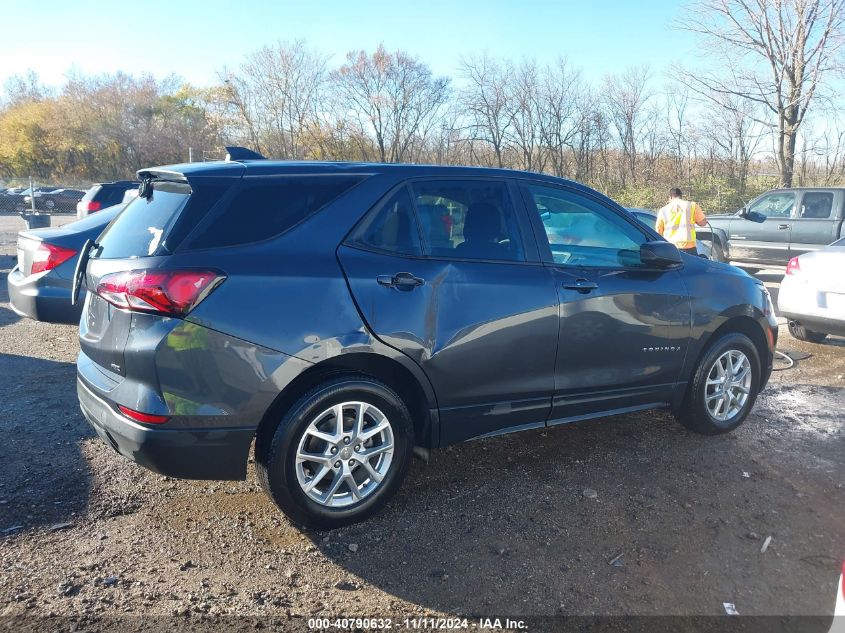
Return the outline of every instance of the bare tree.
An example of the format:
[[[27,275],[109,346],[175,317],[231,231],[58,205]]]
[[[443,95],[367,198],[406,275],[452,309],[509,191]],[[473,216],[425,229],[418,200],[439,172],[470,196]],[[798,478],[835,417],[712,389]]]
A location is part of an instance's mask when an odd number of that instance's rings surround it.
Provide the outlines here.
[[[645,107],[651,96],[647,89],[650,70],[646,67],[634,67],[618,75],[611,75],[605,78],[604,87],[605,104],[608,116],[617,133],[623,158],[623,163],[620,170],[621,182],[625,185],[629,175],[632,182],[637,181],[638,144],[642,131]]]
[[[243,64],[234,71],[224,71],[222,78],[228,90],[229,103],[240,116],[252,145],[258,150],[283,158],[303,159],[307,151],[304,140],[315,120],[327,74],[327,56],[310,49],[301,41],[280,42],[273,46],[265,46],[248,55]]]
[[[589,137],[589,116],[584,116],[584,106],[588,105],[589,99],[583,100],[584,87],[578,72],[570,67],[566,59],[561,58],[554,64],[543,69],[540,80],[539,131],[541,142],[548,153],[552,171],[557,176],[567,176],[567,156],[575,152],[576,139],[581,131],[583,141]],[[586,175],[583,165],[576,159],[575,177],[585,179]]]
[[[347,62],[332,74],[332,79],[348,114],[359,122],[363,131],[374,134],[378,160],[385,162],[400,162],[410,160],[412,146],[425,138],[435,122],[437,113],[447,100],[449,93],[449,79],[434,77],[429,67],[418,59],[402,51],[389,54],[382,45],[370,56],[364,50],[347,53]]]
[[[822,82],[825,77],[841,69],[839,55],[843,42],[843,0],[702,0],[692,4],[683,28],[701,35],[701,48],[714,62],[715,68],[708,72],[680,72],[681,79],[699,94],[711,99],[722,99],[726,96],[735,96],[752,100],[764,106],[770,116],[763,120],[776,128],[776,151],[783,186],[792,186],[797,137],[807,114],[822,94]]]
[[[503,167],[508,135],[513,124],[516,111],[511,92],[507,88],[507,77],[510,71],[509,66],[504,66],[486,54],[461,59],[461,73],[466,82],[466,86],[460,96],[460,102],[465,111],[468,124],[469,138],[473,141],[479,141],[490,146],[496,166]]]
[[[513,110],[512,124],[510,130],[510,137],[514,146],[518,153],[518,160],[514,163],[518,168],[530,171],[543,171],[545,164],[546,151],[543,146],[540,132],[543,104],[543,97],[540,91],[538,67],[533,60],[527,60],[520,64],[506,79]]]

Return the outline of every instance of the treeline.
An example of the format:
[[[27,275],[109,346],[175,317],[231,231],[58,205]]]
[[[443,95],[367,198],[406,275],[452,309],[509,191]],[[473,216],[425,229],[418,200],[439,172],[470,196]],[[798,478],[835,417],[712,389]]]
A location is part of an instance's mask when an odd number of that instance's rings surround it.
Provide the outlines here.
[[[6,179],[32,177],[42,181],[68,182],[129,177],[141,166],[221,158],[224,144],[243,144],[273,158],[304,160],[349,160],[481,165],[545,172],[587,183],[629,206],[655,207],[663,203],[669,186],[681,186],[711,211],[734,208],[762,190],[779,184],[778,166],[772,155],[772,133],[757,102],[737,95],[707,102],[678,79],[658,88],[656,77],[646,68],[630,68],[593,85],[563,57],[551,65],[480,55],[463,59],[455,78],[437,77],[423,60],[402,51],[353,51],[332,68],[328,57],[299,41],[264,47],[248,55],[240,66],[221,70],[219,84],[199,89],[172,78],[73,75],[60,88],[44,88],[33,75],[8,81],[0,111],[0,176]],[[827,130],[816,138],[805,132],[800,141],[794,184],[839,182],[845,173],[842,138]]]

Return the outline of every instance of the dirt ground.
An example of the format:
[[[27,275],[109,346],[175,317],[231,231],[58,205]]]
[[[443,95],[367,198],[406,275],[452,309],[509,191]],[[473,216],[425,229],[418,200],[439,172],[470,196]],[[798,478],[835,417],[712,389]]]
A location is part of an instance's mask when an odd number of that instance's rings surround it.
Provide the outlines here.
[[[708,439],[688,433],[665,412],[647,412],[468,443],[433,452],[428,464],[415,460],[402,490],[387,510],[368,522],[329,533],[309,533],[293,527],[261,493],[251,468],[246,482],[189,482],[160,477],[125,460],[96,438],[78,410],[75,391],[76,328],[20,320],[9,308],[4,277],[14,264],[13,238],[0,239],[0,576],[0,615],[75,615],[102,622],[117,615],[161,615],[197,618],[219,614],[290,616],[406,616],[455,613],[489,615],[631,614],[724,615],[726,601],[744,615],[830,615],[845,549],[845,338],[832,338],[820,345],[797,342],[782,327],[780,348],[810,355],[791,369],[776,372],[746,423],[732,434]],[[765,280],[776,290],[777,273]]]

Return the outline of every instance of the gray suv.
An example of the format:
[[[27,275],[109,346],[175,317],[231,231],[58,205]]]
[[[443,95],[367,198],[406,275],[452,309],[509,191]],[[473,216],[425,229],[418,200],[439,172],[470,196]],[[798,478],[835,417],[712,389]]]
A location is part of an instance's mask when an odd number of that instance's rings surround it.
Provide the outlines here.
[[[687,428],[706,435],[731,431],[743,421],[770,375],[777,330],[769,294],[757,280],[728,265],[683,255],[609,199],[579,184],[544,175],[495,169],[375,164],[278,162],[238,157],[251,154],[232,149],[227,162],[187,164],[141,170],[139,195],[82,254],[76,279],[88,289],[79,332],[78,394],[82,410],[103,440],[123,455],[159,473],[185,478],[244,479],[252,441],[259,483],[293,521],[316,528],[330,528],[364,519],[383,505],[399,487],[414,447],[433,448],[475,438],[651,408],[670,408]]]

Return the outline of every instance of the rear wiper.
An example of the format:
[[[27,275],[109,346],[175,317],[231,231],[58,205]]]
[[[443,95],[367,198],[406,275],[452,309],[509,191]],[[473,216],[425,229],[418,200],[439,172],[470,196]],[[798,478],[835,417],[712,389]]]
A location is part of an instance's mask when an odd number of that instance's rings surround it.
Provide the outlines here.
[[[71,300],[72,305],[76,305],[78,298],[80,289],[85,276],[88,261],[89,261],[91,250],[94,248],[99,248],[99,244],[93,240],[87,239],[80,253],[75,270],[73,278]]]

